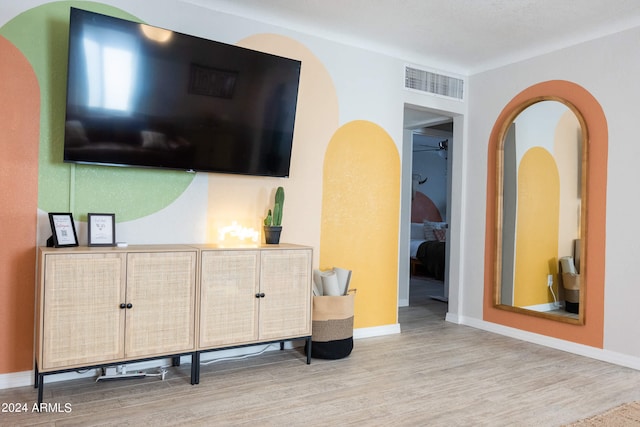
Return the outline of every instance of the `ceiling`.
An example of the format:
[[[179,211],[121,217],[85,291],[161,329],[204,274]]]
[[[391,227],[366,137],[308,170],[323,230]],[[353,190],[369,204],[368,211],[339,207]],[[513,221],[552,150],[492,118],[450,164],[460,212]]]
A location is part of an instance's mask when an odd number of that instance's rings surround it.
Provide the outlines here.
[[[181,0],[188,3],[284,27],[394,56],[421,65],[463,75],[469,75],[585,41],[640,25],[640,1],[636,0]]]
[[[640,26],[640,0],[180,0],[187,3],[255,20],[378,52],[439,71],[467,76],[630,28]],[[446,117],[418,108],[404,107],[404,128],[419,129],[451,121],[451,117]]]

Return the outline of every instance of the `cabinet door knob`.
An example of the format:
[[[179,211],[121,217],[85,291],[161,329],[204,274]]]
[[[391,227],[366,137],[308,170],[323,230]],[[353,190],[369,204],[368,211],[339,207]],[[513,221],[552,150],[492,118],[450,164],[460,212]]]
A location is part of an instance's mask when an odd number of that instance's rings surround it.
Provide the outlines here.
[[[132,304],[133,303],[128,303],[126,306],[127,309],[131,309],[133,307]]]
[[[125,309],[126,307],[127,306],[123,303],[121,303],[119,307],[121,308],[119,309]]]
[[[263,293],[256,293],[255,296],[257,298],[264,298],[265,296],[265,294]]]

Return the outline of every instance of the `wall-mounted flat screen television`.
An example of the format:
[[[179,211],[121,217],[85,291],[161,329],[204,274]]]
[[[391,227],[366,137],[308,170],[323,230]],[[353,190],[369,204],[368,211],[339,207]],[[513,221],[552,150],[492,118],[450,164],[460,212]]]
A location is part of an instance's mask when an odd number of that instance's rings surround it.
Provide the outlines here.
[[[64,147],[64,162],[164,168],[183,170],[284,177],[289,175],[301,62],[295,60],[78,9],[71,7],[70,20],[67,95]]]

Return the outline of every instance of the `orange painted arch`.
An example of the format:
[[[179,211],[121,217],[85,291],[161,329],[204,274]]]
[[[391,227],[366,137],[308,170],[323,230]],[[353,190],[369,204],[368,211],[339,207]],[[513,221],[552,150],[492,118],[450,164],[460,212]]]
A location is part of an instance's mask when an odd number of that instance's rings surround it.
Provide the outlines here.
[[[0,374],[30,370],[33,366],[33,327],[35,291],[34,287],[35,279],[38,182],[39,129],[40,111],[40,87],[34,71],[25,56],[7,39],[0,36],[0,114],[0,144],[4,152],[0,159],[0,192],[3,206],[0,212],[0,220],[4,244],[0,248],[0,346],[6,350],[0,357]]]
[[[483,320],[490,322],[551,337],[599,348],[603,348],[604,322],[604,282],[606,227],[606,199],[607,177],[608,131],[607,121],[601,106],[593,96],[584,88],[574,83],[561,80],[554,80],[540,83],[527,88],[512,99],[501,112],[491,132],[488,149],[486,214],[484,296],[483,307]],[[585,317],[583,325],[570,324],[503,310],[495,308],[493,299],[495,278],[496,212],[496,179],[497,155],[501,145],[500,136],[502,124],[520,111],[531,100],[550,96],[565,100],[575,107],[584,120],[588,137],[588,166],[586,184],[588,194],[586,212],[587,235],[585,244],[586,254],[583,264],[587,266],[584,276],[586,290],[583,301]]]

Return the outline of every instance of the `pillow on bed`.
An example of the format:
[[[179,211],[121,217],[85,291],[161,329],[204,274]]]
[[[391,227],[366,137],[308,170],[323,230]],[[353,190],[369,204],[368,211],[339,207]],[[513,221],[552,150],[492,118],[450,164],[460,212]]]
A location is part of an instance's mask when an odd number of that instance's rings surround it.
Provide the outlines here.
[[[420,223],[411,223],[410,239],[413,240],[423,240],[424,236],[424,225]]]
[[[423,227],[424,229],[424,239],[428,241],[438,241],[443,242],[446,238],[446,222],[440,222],[424,221]]]

